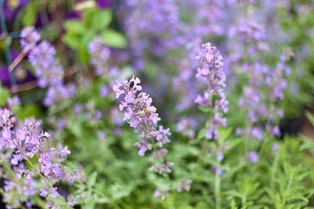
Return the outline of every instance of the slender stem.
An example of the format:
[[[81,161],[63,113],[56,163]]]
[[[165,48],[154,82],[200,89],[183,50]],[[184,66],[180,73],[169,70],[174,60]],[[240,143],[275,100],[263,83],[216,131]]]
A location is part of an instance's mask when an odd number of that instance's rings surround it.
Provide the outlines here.
[[[13,61],[10,65],[9,67],[9,71],[13,71],[17,66],[23,59],[26,55],[27,55],[28,51],[23,50]]]
[[[7,29],[5,20],[4,11],[4,0],[0,0],[0,11],[1,29],[2,33],[6,35],[7,33]],[[5,40],[4,47],[5,56],[7,65],[8,66],[10,65],[12,60],[10,52],[10,50],[9,46]],[[9,71],[8,71],[10,79],[11,86],[14,86],[16,83],[16,81],[13,73]]]
[[[35,88],[39,85],[37,85],[37,81],[32,81],[24,84],[16,85],[11,87],[10,92],[13,94],[24,91],[30,90]]]
[[[244,208],[245,204],[246,206],[247,193],[245,192],[242,197],[241,200],[242,207]]]
[[[46,178],[29,159],[27,155],[24,151],[25,150],[21,149],[19,145],[17,145],[19,144],[14,141],[16,140],[13,140],[13,142],[20,153],[23,153],[21,154],[25,157],[24,158],[32,167],[42,178],[45,182],[46,184],[52,188],[54,187],[50,184]]]
[[[272,190],[274,190],[275,176],[278,165],[279,160],[279,156],[278,149],[276,152],[274,161],[271,172],[271,191],[275,192]]]
[[[221,187],[220,183],[221,185],[220,172],[219,174],[218,169],[220,169],[220,163],[218,157],[217,158],[217,162],[215,176],[215,197],[216,205],[216,209],[221,209]]]

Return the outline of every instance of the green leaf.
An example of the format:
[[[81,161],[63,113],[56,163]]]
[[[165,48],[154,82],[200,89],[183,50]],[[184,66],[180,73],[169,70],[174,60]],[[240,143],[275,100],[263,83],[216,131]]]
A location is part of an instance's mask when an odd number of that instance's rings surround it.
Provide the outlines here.
[[[201,140],[201,139],[205,138],[207,130],[204,128],[200,129],[200,130],[197,135],[197,140]]]
[[[238,206],[237,208],[236,203],[234,199],[231,201],[231,209],[238,209]]]
[[[120,199],[127,196],[131,193],[132,189],[133,188],[129,185],[122,185],[118,183],[116,183],[110,187],[111,194],[112,196],[112,200],[113,198],[115,200]]]
[[[70,20],[65,22],[64,27],[66,29],[67,33],[75,33],[80,35],[84,35],[84,34],[87,30],[84,25],[83,25],[81,21],[75,20]]]
[[[37,17],[38,11],[38,7],[37,3],[39,2],[33,0],[33,1],[30,2],[27,6],[25,10],[24,16],[22,20],[23,21],[23,25],[25,26],[29,26],[34,25]]]
[[[0,106],[4,106],[6,104],[7,100],[10,95],[7,89],[3,87],[0,85]]]
[[[70,47],[74,49],[77,49],[79,47],[81,38],[80,35],[79,35],[75,33],[66,33],[63,38],[63,42]]]
[[[97,174],[97,172],[93,172],[88,178],[88,180],[87,184],[92,187],[96,182]]]
[[[10,46],[12,42],[12,37],[11,37],[8,35],[7,34],[3,34],[3,36],[0,40],[0,50],[5,50],[6,45],[7,46]]]
[[[77,49],[78,51],[79,58],[81,62],[83,65],[87,65],[89,60],[89,55],[87,51],[87,47],[83,45],[79,45]]]
[[[88,51],[88,45],[92,39],[93,39],[95,35],[94,31],[88,31],[83,37],[80,41],[78,48],[77,48],[80,60],[83,65],[88,65],[89,61],[89,56],[90,58]]]
[[[202,106],[198,106],[198,109],[201,111],[206,113],[210,111],[210,108]]]
[[[28,105],[27,105],[17,111],[16,114],[20,119],[24,119],[30,117],[39,117],[40,113],[40,112],[37,106],[32,104]]]
[[[227,139],[230,135],[232,133],[232,129],[230,127],[229,129],[223,128],[219,128],[219,132],[220,140],[223,141]]]
[[[106,45],[110,46],[108,47],[113,47],[122,48],[126,47],[127,41],[126,43],[126,39],[124,35],[120,33],[110,29],[106,29],[101,35],[102,39]]]
[[[92,29],[99,30],[103,30],[107,28],[111,22],[112,20],[112,12],[109,10],[99,10],[93,14],[92,25]]]
[[[100,197],[102,198],[96,197],[98,198],[95,198],[96,203],[103,203],[101,204],[105,203],[108,203],[109,201],[110,200],[106,197]]]
[[[306,114],[307,119],[308,119],[313,126],[314,126],[314,117],[311,113],[307,111]]]

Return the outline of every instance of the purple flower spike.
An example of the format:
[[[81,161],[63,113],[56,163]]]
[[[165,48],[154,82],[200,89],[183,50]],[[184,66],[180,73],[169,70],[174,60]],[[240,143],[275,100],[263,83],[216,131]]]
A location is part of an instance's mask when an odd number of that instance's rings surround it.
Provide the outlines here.
[[[30,51],[28,57],[30,63],[35,69],[35,73],[38,80],[38,86],[42,88],[48,87],[47,94],[44,100],[44,104],[47,106],[51,106],[57,102],[69,98],[76,96],[76,90],[74,85],[64,85],[63,77],[64,75],[64,70],[60,63],[58,59],[55,58],[56,54],[56,50],[49,42],[45,40],[38,44],[37,43],[40,39],[39,33],[32,27],[27,27],[22,30],[21,35],[21,45],[24,51]]]
[[[130,127],[134,128],[137,133],[139,133],[141,140],[135,144],[139,149],[138,153],[140,156],[144,156],[146,152],[154,147],[163,147],[164,144],[170,142],[169,136],[171,135],[170,129],[162,126],[158,126],[158,122],[160,119],[156,108],[152,104],[152,99],[149,95],[144,92],[142,92],[142,88],[140,79],[134,76],[130,80],[126,80],[122,82],[117,82],[113,87],[113,89],[116,94],[116,98],[121,100],[119,106],[120,111],[124,111],[124,120],[129,123]],[[151,171],[152,170],[158,173],[171,173],[170,167],[174,164],[170,162],[164,162],[164,163],[151,167]],[[163,148],[156,151],[152,154],[152,158],[159,159],[161,163],[163,160],[162,158],[166,155],[168,151]]]
[[[198,95],[195,101],[198,105],[203,106],[209,107],[213,110],[214,116],[210,121],[210,126],[206,133],[206,139],[219,139],[218,127],[221,126],[225,127],[227,124],[226,118],[222,114],[228,112],[228,106],[229,102],[226,98],[225,91],[226,83],[225,85],[226,78],[225,74],[223,70],[223,59],[221,55],[211,43],[203,44],[196,58],[198,60],[201,62],[201,66],[197,70],[196,78],[207,81],[208,88],[203,95]],[[214,97],[219,97],[215,100],[214,105],[212,105]]]

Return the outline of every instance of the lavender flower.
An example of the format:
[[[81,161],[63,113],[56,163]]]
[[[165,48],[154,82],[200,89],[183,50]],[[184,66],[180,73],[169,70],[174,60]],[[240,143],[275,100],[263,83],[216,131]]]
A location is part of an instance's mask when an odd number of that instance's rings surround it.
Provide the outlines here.
[[[124,20],[124,24],[127,37],[130,43],[130,47],[135,58],[135,66],[139,69],[143,69],[145,64],[144,57],[145,50],[148,50],[157,56],[162,56],[168,51],[175,48],[181,40],[177,38],[180,26],[179,17],[175,3],[173,0],[157,1],[149,1],[141,0],[137,1],[131,0],[127,0],[125,4],[126,5],[122,10],[125,15]],[[145,18],[142,17],[142,14],[147,14]]]
[[[255,152],[251,152],[247,153],[247,160],[253,163],[257,163],[259,159],[259,155]]]
[[[264,127],[265,127],[266,131],[271,135],[279,137],[281,135],[280,130],[277,124],[279,119],[283,117],[283,111],[276,106],[276,103],[284,98],[284,94],[283,92],[287,86],[285,78],[290,72],[289,68],[285,66],[284,62],[285,62],[289,59],[282,55],[280,61],[275,69],[272,69],[268,67],[256,62],[251,65],[246,66],[246,71],[249,75],[249,84],[243,88],[243,97],[240,98],[238,104],[246,113],[247,119],[247,126],[245,130],[241,130],[242,134],[255,139],[262,140],[263,138],[262,130],[264,129],[263,127],[257,124],[262,120],[267,120],[267,122]],[[263,94],[260,90],[261,88],[268,89],[269,95]]]
[[[159,165],[157,165],[153,166],[149,169],[155,172],[160,174],[165,173],[171,173],[171,171],[170,167],[174,165],[175,164],[170,162],[166,162],[164,163],[163,163]]]
[[[99,75],[108,75],[109,73],[108,61],[111,53],[109,48],[105,46],[105,45],[100,37],[95,37],[89,44],[88,49],[89,53],[91,56],[91,63],[96,69],[96,74]]]
[[[180,185],[177,187],[177,191],[180,192],[184,191],[184,190],[188,192],[190,190],[191,186],[192,180],[188,179],[183,179],[180,181]]]
[[[9,108],[10,109],[12,110],[20,104],[20,98],[16,95],[12,97],[7,99],[7,104]]]
[[[224,172],[224,169],[220,167],[218,167],[215,165],[211,165],[211,171],[214,172],[214,173],[220,175],[218,176],[222,176]]]
[[[278,150],[279,146],[280,145],[276,142],[274,142],[272,146],[272,150],[275,152]]]
[[[44,149],[44,143],[50,138],[50,134],[44,131],[40,127],[41,123],[31,118],[25,120],[24,124],[20,126],[15,126],[16,120],[12,113],[6,109],[0,109],[0,152],[8,154],[10,164],[16,176],[8,175],[9,177],[5,183],[5,189],[6,193],[3,199],[9,201],[8,197],[10,191],[15,190],[21,195],[29,196],[36,195],[37,191],[42,197],[50,196],[54,198],[58,196],[57,187],[51,187],[61,180],[66,180],[73,175],[66,171],[63,165],[63,163],[67,156],[70,152],[67,147],[64,147],[60,145],[56,148],[51,148],[48,150]],[[38,178],[35,176],[39,176],[45,182],[44,187],[40,186],[43,184],[38,183]],[[34,158],[36,155],[38,165],[34,165],[30,160]],[[24,166],[24,161],[28,161],[32,168],[29,168]],[[25,181],[20,181],[21,178]]]
[[[223,66],[222,57],[218,51],[210,43],[202,44],[202,49],[200,50],[198,56],[195,58],[203,64],[197,70],[197,76],[198,78],[206,81],[208,85],[208,89],[204,93],[203,95],[198,95],[195,102],[201,106],[206,106],[212,108],[214,116],[210,122],[210,126],[207,131],[206,136],[207,139],[219,139],[218,128],[220,126],[226,126],[226,118],[224,118],[222,114],[228,112],[228,101],[226,98],[224,90],[226,86],[225,82],[226,78],[223,70]],[[219,97],[215,100],[214,97]]]
[[[194,131],[197,126],[197,121],[192,118],[184,118],[180,120],[179,121],[177,124],[177,132],[181,133],[186,136],[193,140],[195,137],[195,131]]]
[[[29,26],[31,27],[27,27],[22,30],[21,35],[20,34],[21,39],[20,43],[22,47],[23,47],[25,52],[29,51],[31,48],[35,46],[40,39],[41,37],[39,33],[33,28],[35,27]]]
[[[169,195],[169,194],[168,190],[158,189],[157,189],[154,194],[155,199],[156,198],[159,198],[163,200]]]
[[[44,40],[37,45],[36,42],[39,42],[40,36],[36,30],[32,27],[27,27],[22,30],[21,35],[21,44],[24,50],[30,50],[28,57],[30,63],[35,69],[35,73],[38,79],[38,83],[39,87],[44,88],[48,87],[46,98],[44,100],[44,104],[47,106],[51,106],[57,102],[69,98],[76,96],[76,90],[73,84],[65,86],[63,79],[64,74],[64,70],[59,61],[55,58],[56,52],[55,48],[48,42]]]
[[[152,105],[152,100],[150,96],[144,92],[141,91],[142,89],[141,83],[139,78],[133,76],[130,80],[126,80],[122,82],[118,82],[112,87],[116,94],[116,98],[122,97],[119,107],[120,111],[124,110],[124,120],[128,121],[130,127],[134,128],[141,138],[141,140],[135,144],[139,149],[138,155],[144,156],[147,151],[152,149],[153,147],[157,147],[161,148],[166,143],[170,142],[169,138],[168,138],[171,134],[170,130],[162,127],[164,126],[158,126],[158,122],[160,119],[156,112],[157,108]],[[164,162],[160,164],[150,168],[157,173],[171,173],[170,167],[174,164],[170,162]],[[166,153],[164,148],[159,151],[160,153],[157,152],[153,155],[157,155],[160,157],[165,155],[160,152]]]

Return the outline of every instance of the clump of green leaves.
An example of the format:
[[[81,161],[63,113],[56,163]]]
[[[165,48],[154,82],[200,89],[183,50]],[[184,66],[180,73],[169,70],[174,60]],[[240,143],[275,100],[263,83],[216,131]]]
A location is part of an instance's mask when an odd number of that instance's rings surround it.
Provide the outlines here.
[[[90,42],[96,35],[101,37],[104,43],[110,47],[122,48],[126,46],[126,40],[123,34],[115,30],[110,27],[113,17],[112,11],[108,9],[106,10],[102,10],[95,8],[90,8],[82,11],[82,20],[69,20],[65,21],[64,26],[66,32],[63,39],[66,45],[77,51],[80,60],[82,64],[87,65],[89,60],[88,49],[88,45]]]

